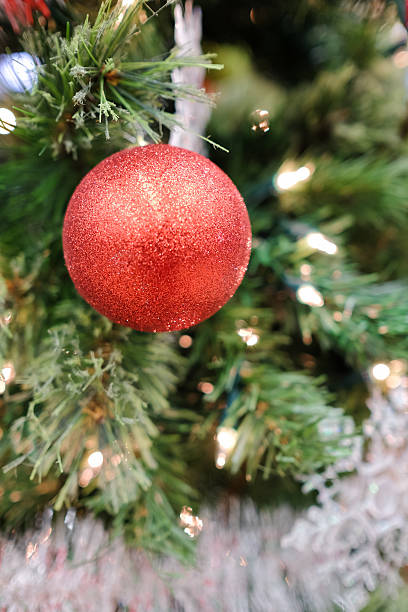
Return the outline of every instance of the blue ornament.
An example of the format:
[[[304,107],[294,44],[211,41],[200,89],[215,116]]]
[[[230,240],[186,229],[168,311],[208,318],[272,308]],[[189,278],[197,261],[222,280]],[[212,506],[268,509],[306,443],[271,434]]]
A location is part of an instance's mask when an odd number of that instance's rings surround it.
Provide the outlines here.
[[[39,62],[38,58],[32,56],[26,52],[17,52],[9,54],[0,54],[0,92],[6,92],[19,93],[31,91],[36,83],[38,78],[37,73]]]

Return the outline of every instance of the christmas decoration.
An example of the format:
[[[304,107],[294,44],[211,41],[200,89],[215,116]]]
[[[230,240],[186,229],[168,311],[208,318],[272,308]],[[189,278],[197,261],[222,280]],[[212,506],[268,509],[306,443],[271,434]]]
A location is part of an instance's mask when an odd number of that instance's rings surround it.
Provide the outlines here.
[[[150,145],[121,151],[105,159],[86,175],[73,194],[66,213],[63,232],[64,255],[70,275],[80,295],[97,310],[115,322],[142,331],[169,331],[187,328],[211,316],[229,300],[241,282],[248,263],[251,245],[251,231],[248,215],[242,198],[231,180],[212,162],[196,153],[167,145]]]
[[[1,106],[0,111],[0,134],[3,135],[8,134],[14,130],[16,126],[16,118],[14,114],[10,109]]]
[[[346,612],[357,612],[369,602],[370,593],[380,585],[392,595],[403,582],[398,570],[408,563],[408,510],[405,502],[408,453],[406,440],[408,429],[406,378],[400,377],[401,384],[386,397],[375,388],[368,403],[371,413],[363,426],[368,453],[362,437],[350,438],[351,452],[321,474],[315,474],[305,478],[304,491],[317,490],[319,504],[297,514],[287,506],[259,512],[252,503],[228,499],[228,512],[224,504],[214,509],[203,509],[198,518],[187,506],[180,510],[180,524],[188,538],[197,537],[197,553],[195,565],[187,567],[168,557],[156,559],[127,548],[120,537],[111,543],[101,524],[90,519],[77,520],[73,509],[68,511],[64,519],[53,528],[50,511],[45,512],[41,529],[26,536],[24,543],[0,540],[0,606],[22,605],[28,600],[45,610],[54,609],[63,601],[73,601],[77,611],[89,610],[89,600],[98,601],[98,609],[110,611],[107,602],[115,602],[136,609],[175,609],[177,603],[180,609],[212,611],[216,605],[223,610],[246,612],[253,610],[275,610],[327,612],[332,601],[333,606]],[[340,423],[332,418],[321,426],[322,437],[333,435]],[[218,442],[228,434],[226,446],[230,446],[230,432],[219,429]],[[346,435],[354,431],[351,418],[343,431]],[[97,594],[92,587],[96,580],[105,586]],[[338,476],[347,472],[353,473],[346,478]]]
[[[291,522],[293,513],[289,508],[283,508],[273,513],[259,513],[252,504],[231,500],[229,517],[221,507],[207,512],[204,518],[202,531],[199,536],[196,563],[188,566],[163,554],[160,560],[126,546],[120,537],[111,541],[101,522],[90,519],[79,520],[72,509],[67,512],[64,522],[60,521],[54,526],[49,512],[45,512],[40,529],[16,541],[0,540],[1,559],[0,566],[0,605],[11,610],[23,610],[29,600],[31,609],[52,612],[57,609],[64,610],[110,612],[114,610],[186,610],[208,612],[216,610],[239,612],[278,610],[284,612],[302,612],[301,599],[303,595],[292,583],[286,582],[286,568],[279,551],[279,538]],[[185,539],[190,539],[191,521],[199,519],[191,515],[189,507],[180,511],[180,521],[187,520]],[[312,602],[316,598],[310,593]]]
[[[20,24],[24,26],[33,25],[33,16],[32,12],[36,10],[40,11],[44,17],[48,18],[52,15],[44,0],[2,0],[0,3],[0,7],[3,8],[12,27],[15,32],[20,32]]]
[[[18,92],[31,91],[38,80],[37,70],[40,63],[38,58],[34,57],[28,53],[24,52],[18,52],[9,54],[0,54],[0,93],[5,92]]]
[[[368,403],[371,414],[363,425],[365,445],[362,438],[354,438],[351,456],[341,459],[322,473],[305,477],[304,492],[316,491],[318,504],[310,507],[303,516],[299,517],[290,532],[282,539],[285,555],[289,553],[291,571],[309,585],[310,590],[319,594],[319,605],[315,604],[316,610],[327,610],[327,601],[331,601],[347,612],[358,612],[368,603],[371,592],[381,585],[392,593],[403,583],[399,572],[408,562],[408,507],[406,499],[408,448],[407,444],[408,418],[406,410],[408,400],[407,377],[393,375],[390,382],[396,386],[385,396],[378,387],[374,389]],[[334,422],[326,428],[325,435],[331,435],[338,427]],[[352,474],[346,478],[340,476],[348,472]],[[398,367],[399,360],[390,363]]]
[[[169,144],[182,147],[205,155],[205,141],[200,135],[204,134],[205,127],[209,120],[211,112],[210,106],[191,99],[185,99],[177,98],[175,105],[176,115],[178,122],[170,132]],[[196,57],[201,54],[202,14],[200,7],[193,8],[192,0],[186,0],[184,15],[181,5],[177,4],[174,10],[175,27],[174,31],[175,41],[177,45],[183,52]],[[174,83],[190,85],[194,85],[198,88],[202,88],[204,83],[206,71],[204,67],[190,66],[184,66],[173,71],[172,79]]]

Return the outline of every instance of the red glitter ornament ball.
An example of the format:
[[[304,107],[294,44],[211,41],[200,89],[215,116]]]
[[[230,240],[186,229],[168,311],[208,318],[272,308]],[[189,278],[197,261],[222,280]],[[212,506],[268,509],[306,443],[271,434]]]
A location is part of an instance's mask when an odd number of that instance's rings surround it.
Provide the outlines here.
[[[66,266],[79,293],[91,306],[114,322],[142,331],[170,331],[188,328],[211,316],[230,299],[243,279],[249,259],[251,246],[251,228],[245,204],[237,189],[225,173],[205,157],[181,148],[162,144],[126,149],[107,158],[90,171],[75,190],[67,208],[63,230],[63,244]]]

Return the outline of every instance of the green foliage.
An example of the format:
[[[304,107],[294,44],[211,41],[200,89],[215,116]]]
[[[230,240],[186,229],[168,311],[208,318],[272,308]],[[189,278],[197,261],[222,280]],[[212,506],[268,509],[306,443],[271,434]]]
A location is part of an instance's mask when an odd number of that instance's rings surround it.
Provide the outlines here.
[[[30,440],[30,448],[3,469],[7,471],[28,460],[33,466],[31,478],[38,476],[40,480],[52,470],[66,475],[66,479],[55,501],[57,511],[68,500],[78,495],[79,474],[84,468],[85,460],[91,450],[101,449],[104,453],[104,466],[99,477],[104,489],[106,510],[117,512],[121,504],[137,499],[140,489],[147,489],[151,483],[150,472],[158,467],[151,450],[151,440],[159,434],[152,417],[157,414],[172,415],[167,396],[174,387],[177,369],[182,365],[166,340],[159,337],[153,342],[142,336],[119,333],[116,342],[126,342],[125,348],[120,352],[115,350],[115,344],[102,344],[96,351],[84,352],[80,347],[73,329],[63,328],[58,333],[55,329],[50,340],[34,362],[22,382],[34,391],[27,416],[16,420],[12,429]]]
[[[403,587],[400,587],[399,591],[391,597],[389,593],[382,589],[379,589],[373,593],[368,604],[360,612],[405,612],[408,605],[408,590],[405,584]]]
[[[170,399],[185,375],[186,366],[177,349],[175,336],[165,335],[152,337],[118,328],[86,306],[75,291],[65,269],[60,242],[60,234],[66,203],[82,175],[103,156],[127,143],[143,143],[144,136],[157,142],[162,135],[162,127],[175,124],[168,103],[181,96],[207,101],[204,92],[170,82],[172,69],[183,66],[209,66],[209,56],[196,59],[172,52],[150,61],[145,58],[143,49],[150,45],[137,43],[143,1],[126,11],[103,4],[93,25],[87,20],[71,29],[69,23],[64,35],[39,29],[24,32],[24,47],[40,58],[39,81],[33,92],[17,97],[25,118],[19,117],[17,131],[7,137],[6,160],[0,168],[0,198],[5,231],[0,235],[1,259],[0,349],[3,360],[12,360],[17,373],[16,381],[8,385],[1,402],[0,454],[2,467],[0,502],[1,524],[13,527],[28,523],[43,506],[50,504],[57,510],[73,504],[110,518],[116,528],[124,530],[131,541],[151,550],[165,549],[182,557],[191,552],[191,541],[178,527],[177,510],[194,500],[196,492],[185,480],[188,433],[199,417],[184,408],[174,408]],[[103,451],[103,464],[91,470],[87,460],[93,451]],[[111,144],[99,135],[112,136]]]
[[[406,310],[403,302],[407,291],[407,282],[399,281],[380,283],[377,275],[360,274],[340,244],[338,253],[334,256],[318,253],[307,244],[306,236],[317,229],[309,217],[299,217],[293,222],[282,216],[280,222],[267,237],[259,238],[253,254],[251,270],[254,275],[265,274],[271,269],[274,274],[273,281],[277,290],[284,285],[285,289],[280,295],[281,305],[287,307],[285,326],[287,333],[294,334],[299,328],[303,339],[317,338],[322,350],[334,349],[340,351],[352,365],[364,368],[377,358],[390,358],[393,353],[401,357],[408,357],[408,346],[406,338]],[[324,303],[322,307],[312,307],[300,303],[295,294],[301,285],[310,285],[319,291]],[[350,225],[346,216],[331,223],[320,223],[318,228],[337,243],[336,233]],[[307,265],[308,274],[303,273]]]
[[[254,478],[259,470],[265,479],[274,474],[285,476],[310,472],[332,462],[337,453],[347,454],[346,418],[340,409],[331,407],[332,399],[325,388],[322,380],[311,377],[302,372],[290,371],[293,365],[285,350],[290,341],[289,337],[276,329],[276,318],[267,309],[246,307],[236,302],[219,313],[216,324],[202,324],[197,333],[195,351],[192,356],[193,362],[204,355],[213,355],[206,373],[202,375],[205,380],[210,380],[214,386],[212,392],[206,396],[206,402],[212,407],[203,429],[212,429],[215,418],[222,427],[234,428],[237,432],[237,443],[229,457],[228,466],[234,474],[244,467],[248,479]],[[246,346],[241,335],[245,331],[253,334],[259,339],[254,346]],[[325,427],[329,421],[337,424],[331,436],[326,436]],[[221,418],[217,409],[222,409]]]
[[[205,102],[209,101],[205,93],[192,87],[173,83],[170,78],[173,69],[185,66],[221,67],[210,63],[210,56],[199,58],[183,57],[175,50],[165,57],[155,60],[138,59],[133,62],[129,55],[128,46],[133,37],[143,30],[140,15],[145,4],[144,0],[139,0],[126,10],[119,4],[112,10],[109,2],[103,2],[94,23],[90,24],[88,18],[71,31],[68,22],[65,37],[60,32],[49,33],[44,30],[28,30],[24,37],[24,48],[42,61],[38,76],[38,84],[30,98],[24,97],[20,110],[24,116],[19,121],[19,136],[37,144],[41,152],[50,149],[55,157],[64,154],[73,155],[75,159],[83,149],[90,149],[101,134],[107,139],[118,137],[123,142],[125,132],[127,141],[142,144],[145,136],[157,143],[162,139],[164,127],[170,128],[176,124],[176,118],[165,108],[165,102],[180,97],[188,97]]]
[[[113,528],[141,547],[189,558],[192,545],[177,523],[181,506],[201,503],[196,483],[214,475],[214,438],[220,425],[237,429],[237,441],[223,473],[216,472],[228,491],[239,482],[279,476],[294,479],[301,473],[317,471],[348,451],[352,421],[338,406],[345,393],[344,370],[360,382],[374,359],[408,358],[406,300],[407,286],[400,261],[406,258],[407,205],[406,190],[407,153],[403,126],[406,113],[401,76],[378,51],[385,47],[372,24],[328,8],[328,30],[310,31],[314,46],[326,50],[319,74],[286,90],[256,73],[245,50],[228,47],[223,52],[230,65],[225,80],[219,82],[221,104],[214,116],[212,134],[233,151],[229,157],[213,154],[246,193],[254,234],[253,252],[247,277],[236,296],[218,314],[189,332],[192,348],[179,347],[180,334],[144,335],[113,325],[80,300],[65,270],[59,238],[65,206],[76,184],[90,167],[117,148],[159,139],[176,121],[170,112],[174,99],[180,96],[203,100],[204,94],[171,82],[171,71],[177,67],[209,64],[209,56],[192,60],[174,51],[151,60],[145,58],[140,10],[149,8],[140,0],[125,13],[104,3],[94,23],[87,20],[61,34],[38,29],[25,32],[24,47],[42,60],[37,88],[15,101],[22,112],[0,170],[0,198],[4,231],[1,236],[0,347],[2,358],[13,360],[18,376],[2,396],[0,454],[3,469],[0,480],[0,512],[4,526],[22,525],[47,503],[59,510],[69,505],[101,515]],[[310,180],[282,193],[276,190],[276,172],[287,159],[298,165],[312,162],[316,170]],[[305,238],[312,231],[321,231],[339,247],[334,256],[311,249]],[[308,283],[321,293],[323,304],[319,307],[300,303],[296,290]],[[269,131],[251,130],[250,111],[267,107]],[[88,463],[90,453],[103,451],[103,465],[92,469]],[[347,408],[356,418],[362,411],[361,394]],[[332,373],[335,369],[343,389],[335,388]],[[256,336],[256,342],[248,346],[244,334]],[[211,393],[203,392],[203,382],[210,383]],[[219,495],[217,488],[202,497]]]
[[[3,220],[9,231],[0,234],[1,253],[9,258],[18,256],[24,247],[25,257],[31,260],[36,258],[48,248],[54,263],[61,251],[60,240],[61,225],[67,203],[82,175],[80,168],[72,164],[69,159],[50,160],[48,156],[33,156],[31,148],[24,149],[20,146],[17,153],[0,165],[0,197]]]
[[[333,457],[342,453],[347,454],[347,436],[344,436],[346,443],[342,449],[342,433],[344,416],[340,410],[332,408],[328,403],[328,398],[321,381],[306,376],[300,373],[281,372],[274,370],[267,364],[262,364],[249,369],[242,378],[243,388],[237,397],[228,408],[223,425],[237,428],[238,442],[231,454],[229,462],[232,472],[236,472],[245,463],[248,476],[253,478],[259,468],[262,472],[265,479],[276,473],[281,476],[305,472],[309,473],[333,462]],[[338,433],[327,439],[323,432],[325,425],[331,420],[336,421]]]

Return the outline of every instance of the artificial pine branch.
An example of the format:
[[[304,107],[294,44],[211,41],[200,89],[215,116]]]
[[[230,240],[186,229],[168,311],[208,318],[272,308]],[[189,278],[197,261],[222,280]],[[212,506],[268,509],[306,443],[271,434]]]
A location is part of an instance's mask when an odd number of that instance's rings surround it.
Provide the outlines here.
[[[25,50],[40,59],[41,65],[38,72],[38,82],[31,95],[26,94],[21,99],[19,110],[22,114],[16,135],[34,144],[41,153],[48,150],[52,151],[53,156],[72,155],[76,158],[85,149],[90,149],[101,134],[107,139],[122,136],[124,129],[135,144],[143,142],[144,137],[156,143],[162,139],[163,128],[171,128],[177,122],[174,116],[166,110],[166,102],[181,96],[211,103],[205,92],[183,85],[174,84],[170,79],[173,68],[188,65],[197,65],[218,69],[219,65],[211,64],[209,55],[198,58],[184,58],[175,50],[158,60],[149,61],[143,58],[132,62],[128,44],[135,36],[143,33],[144,24],[148,21],[143,10],[145,0],[137,0],[130,8],[124,9],[119,2],[112,10],[110,1],[102,3],[95,21],[91,26],[88,18],[71,32],[68,22],[65,35],[59,32],[51,33],[43,29],[26,31],[22,40]]]
[[[131,335],[124,330],[116,340],[127,345],[119,352],[114,344],[104,343],[97,350],[83,353],[72,329],[62,328],[59,332],[54,330],[51,338],[32,365],[21,384],[33,390],[33,396],[27,415],[14,421],[11,434],[24,441],[25,452],[2,469],[6,472],[23,462],[32,464],[31,478],[41,479],[49,474],[65,474],[67,478],[56,499],[56,509],[60,509],[64,502],[78,496],[78,482],[86,487],[94,476],[80,478],[90,451],[99,449],[104,452],[104,465],[98,478],[104,488],[106,508],[117,512],[120,506],[137,498],[141,489],[147,489],[151,482],[150,473],[158,467],[151,451],[152,441],[159,433],[153,421],[155,413],[171,416],[171,410],[166,397],[174,386],[182,364],[166,340],[158,338],[151,342],[145,336]]]

